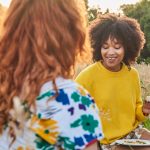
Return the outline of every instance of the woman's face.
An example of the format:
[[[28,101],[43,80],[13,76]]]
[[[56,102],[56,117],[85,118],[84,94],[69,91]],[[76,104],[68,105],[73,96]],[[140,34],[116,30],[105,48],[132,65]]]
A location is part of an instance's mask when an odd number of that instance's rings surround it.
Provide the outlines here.
[[[109,38],[102,46],[101,48],[102,62],[105,68],[106,68],[111,71],[114,71],[115,72],[120,70],[121,68],[121,63],[124,57],[124,48],[122,44],[118,42],[115,38]]]

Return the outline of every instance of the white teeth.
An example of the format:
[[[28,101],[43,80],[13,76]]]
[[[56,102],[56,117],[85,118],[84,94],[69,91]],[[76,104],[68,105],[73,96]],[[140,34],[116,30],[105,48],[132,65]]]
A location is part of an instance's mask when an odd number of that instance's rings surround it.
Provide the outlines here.
[[[116,58],[111,58],[113,57],[107,59],[111,60],[114,60]]]

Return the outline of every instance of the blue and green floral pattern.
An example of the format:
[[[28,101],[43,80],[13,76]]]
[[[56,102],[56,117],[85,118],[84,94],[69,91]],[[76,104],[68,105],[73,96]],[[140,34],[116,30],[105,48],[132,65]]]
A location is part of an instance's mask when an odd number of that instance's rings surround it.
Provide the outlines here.
[[[55,96],[56,92],[53,88],[52,82],[48,82],[44,84],[38,97],[37,96],[36,105],[37,112],[32,117],[28,123],[28,127],[34,138],[30,140],[33,149],[42,150],[57,150],[60,148],[66,150],[79,150],[84,149],[87,145],[93,141],[102,139],[103,135],[101,125],[97,108],[92,98],[88,93],[88,92],[72,80],[64,79],[60,77],[56,79],[56,83],[58,90],[58,96]],[[26,148],[25,145],[21,145],[17,139],[13,144],[17,146],[14,149],[22,150]],[[0,140],[2,140],[1,138],[0,136]]]

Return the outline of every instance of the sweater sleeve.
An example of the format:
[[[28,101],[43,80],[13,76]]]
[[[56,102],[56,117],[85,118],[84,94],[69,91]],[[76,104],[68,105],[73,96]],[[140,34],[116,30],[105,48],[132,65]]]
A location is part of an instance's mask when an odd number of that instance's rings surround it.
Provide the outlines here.
[[[139,120],[141,122],[145,120],[146,118],[143,113],[142,110],[143,105],[143,101],[141,97],[141,89],[140,80],[138,72],[136,72],[136,94],[137,92],[136,97],[136,116],[137,120]]]

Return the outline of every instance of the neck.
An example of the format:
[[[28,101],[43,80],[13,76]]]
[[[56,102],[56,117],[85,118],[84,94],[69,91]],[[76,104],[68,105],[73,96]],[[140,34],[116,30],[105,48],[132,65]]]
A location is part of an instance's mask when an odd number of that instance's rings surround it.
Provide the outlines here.
[[[122,69],[123,63],[119,63],[121,64],[117,66],[119,67],[110,67],[106,65],[105,64],[103,61],[101,61],[102,65],[107,69],[110,71],[115,72],[117,72],[121,70]]]

